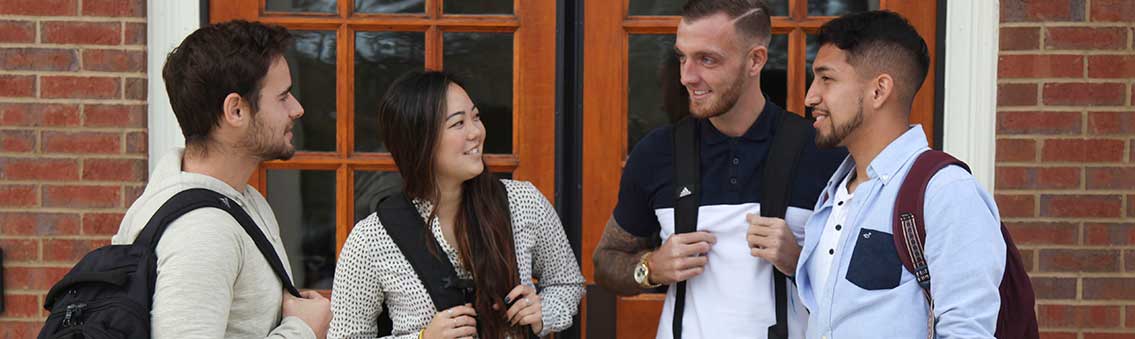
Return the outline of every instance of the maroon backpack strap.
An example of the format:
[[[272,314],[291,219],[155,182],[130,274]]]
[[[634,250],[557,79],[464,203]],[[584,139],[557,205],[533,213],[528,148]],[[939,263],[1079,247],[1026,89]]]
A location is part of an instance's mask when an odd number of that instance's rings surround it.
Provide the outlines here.
[[[934,305],[930,290],[930,273],[924,252],[925,244],[924,203],[926,190],[931,179],[939,170],[951,165],[957,165],[969,172],[968,166],[963,162],[942,151],[930,150],[919,155],[900,186],[896,199],[892,225],[895,245],[901,262],[916,278],[923,291],[929,307],[928,326],[928,338],[934,338]]]

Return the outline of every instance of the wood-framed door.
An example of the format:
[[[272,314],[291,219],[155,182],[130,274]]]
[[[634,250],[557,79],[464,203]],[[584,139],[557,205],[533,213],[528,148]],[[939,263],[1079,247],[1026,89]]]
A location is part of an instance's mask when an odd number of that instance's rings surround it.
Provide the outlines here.
[[[276,214],[298,287],[329,290],[337,255],[355,223],[370,214],[378,197],[401,184],[397,169],[377,132],[376,108],[380,99],[392,80],[409,70],[442,69],[457,74],[480,109],[487,132],[485,151],[489,169],[503,176],[530,181],[551,200],[555,192],[555,2],[514,0],[459,1],[423,0],[209,0],[209,21],[213,23],[239,19],[283,25],[297,38],[294,46],[285,55],[292,70],[294,94],[305,107],[305,114],[295,125],[297,153],[292,160],[263,162],[251,183],[266,195]]]
[[[685,111],[684,91],[679,83],[672,47],[683,0],[584,0],[583,140],[582,191],[582,267],[589,284],[594,284],[594,268],[589,256],[593,253],[616,202],[622,168],[631,147],[649,130],[664,125]],[[817,49],[814,37],[821,25],[839,15],[871,9],[888,9],[906,16],[922,35],[930,49],[931,65],[935,65],[937,10],[935,1],[869,0],[769,0],[773,12],[772,25],[773,38],[769,48],[769,61],[762,73],[762,88],[772,101],[793,112],[804,114],[803,98],[811,78],[811,61]],[[586,308],[584,332],[606,338],[654,338],[661,310],[662,294],[646,294],[634,297],[613,297],[617,300],[595,300],[591,298],[613,298],[607,293],[589,293],[587,303],[615,306],[613,311],[608,307]],[[935,73],[931,71],[916,98],[911,120],[924,126],[928,136],[934,136]]]

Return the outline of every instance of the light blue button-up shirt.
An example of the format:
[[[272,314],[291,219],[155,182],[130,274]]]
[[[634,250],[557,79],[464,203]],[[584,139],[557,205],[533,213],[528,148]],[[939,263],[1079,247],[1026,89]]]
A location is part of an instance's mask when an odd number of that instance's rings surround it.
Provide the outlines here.
[[[927,337],[927,304],[915,277],[902,266],[893,243],[892,230],[893,209],[899,188],[917,156],[929,148],[921,126],[915,125],[885,148],[867,167],[868,180],[858,186],[848,208],[847,218],[839,242],[841,250],[831,254],[817,245],[831,212],[837,185],[856,168],[855,161],[849,156],[830,180],[805,227],[805,243],[797,269],[796,281],[801,299],[810,312],[806,337],[831,339],[884,338],[918,339]],[[993,198],[978,183],[973,176],[960,167],[950,166],[938,172],[930,181],[925,199],[926,258],[930,268],[932,294],[935,304],[937,338],[993,338],[1000,305],[999,290],[1006,259],[1006,247],[1000,230],[999,213]],[[834,255],[829,277],[823,286],[813,286],[808,271],[809,260],[819,255]]]

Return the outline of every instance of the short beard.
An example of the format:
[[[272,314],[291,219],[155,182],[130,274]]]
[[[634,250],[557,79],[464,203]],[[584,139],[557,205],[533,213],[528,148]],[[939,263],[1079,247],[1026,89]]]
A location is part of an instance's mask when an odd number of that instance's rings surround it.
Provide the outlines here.
[[[829,114],[827,119],[832,127],[832,134],[826,136],[818,130],[816,134],[816,143],[818,148],[827,149],[838,147],[850,134],[862,124],[863,120],[863,98],[862,95],[858,98],[858,109],[856,114],[852,116],[850,121],[846,124],[840,126],[836,126],[832,115]]]
[[[711,106],[700,109],[695,104],[693,99],[690,100],[690,115],[696,118],[710,118],[722,115],[732,109],[738,101],[742,91],[742,80],[741,75],[737,75],[739,76],[720,93],[720,100],[715,101]],[[743,62],[736,74],[743,74],[745,66]]]
[[[238,145],[240,147],[247,150],[250,154],[255,156],[263,161],[278,160],[289,160],[295,155],[295,148],[285,143],[272,144],[273,136],[264,134],[266,129],[259,120],[256,114],[253,114],[250,127],[246,135]]]

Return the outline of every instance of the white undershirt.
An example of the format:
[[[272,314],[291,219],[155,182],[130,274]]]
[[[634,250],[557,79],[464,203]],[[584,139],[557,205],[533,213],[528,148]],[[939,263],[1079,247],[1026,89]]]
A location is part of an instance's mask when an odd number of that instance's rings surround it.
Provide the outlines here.
[[[848,180],[853,175],[847,175],[838,186],[833,200],[832,211],[821,233],[819,241],[807,268],[809,275],[812,279],[812,285],[815,290],[824,289],[836,253],[842,250],[839,246],[842,232],[846,227],[845,223],[848,207],[853,196],[847,189]]]

